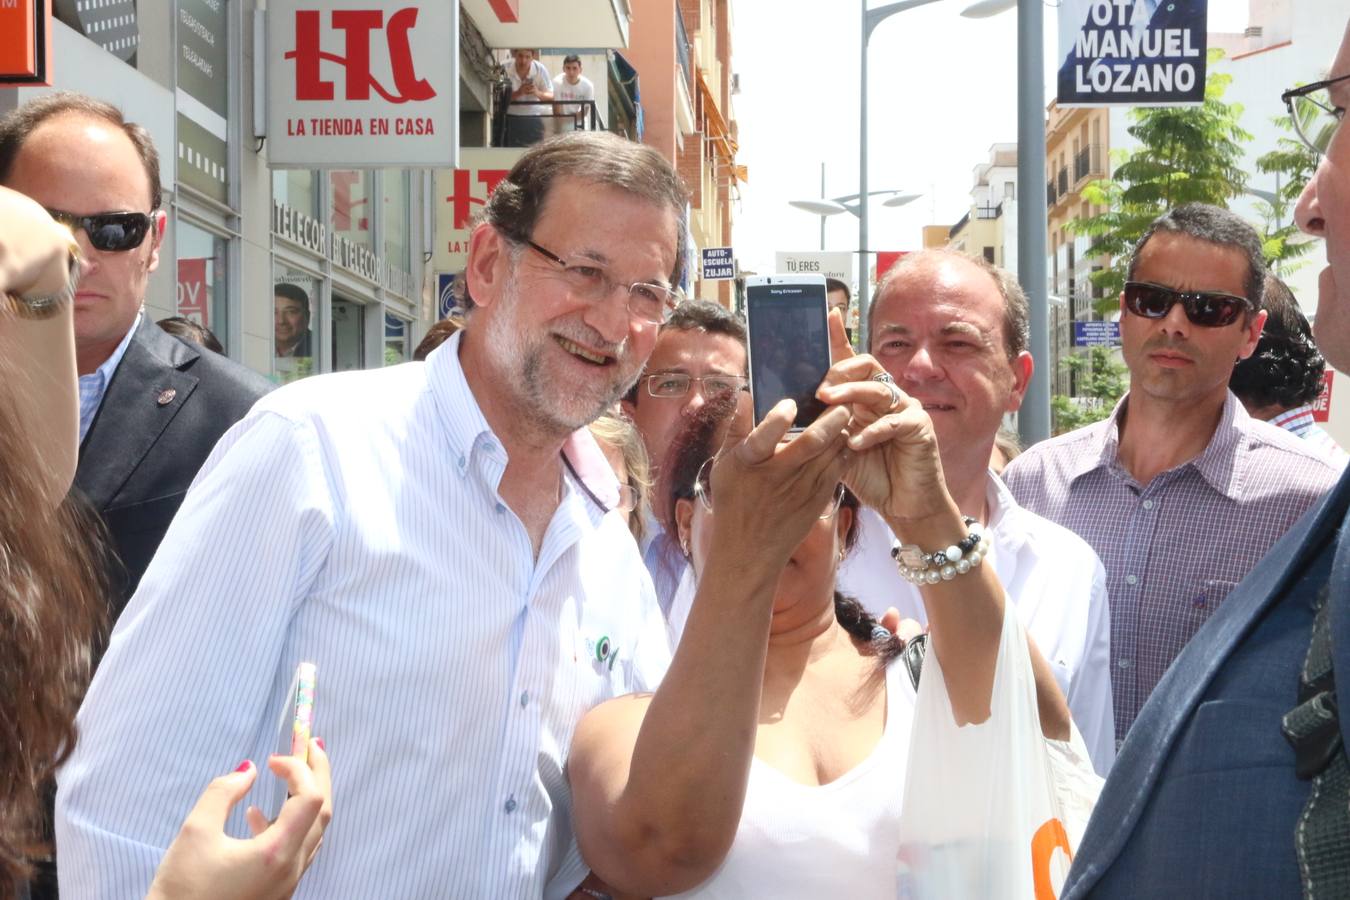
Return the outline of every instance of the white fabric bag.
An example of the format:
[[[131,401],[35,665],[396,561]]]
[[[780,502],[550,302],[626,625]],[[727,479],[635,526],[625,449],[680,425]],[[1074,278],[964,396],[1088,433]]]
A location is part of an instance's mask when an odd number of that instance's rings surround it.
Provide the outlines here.
[[[1083,741],[1075,725],[1067,742],[1048,741],[1042,736],[1026,634],[1013,609],[1006,607],[993,686],[990,719],[978,725],[956,726],[940,664],[931,645],[923,665],[915,708],[901,820],[901,837],[897,865],[897,895],[905,900],[985,900],[1056,900],[1103,781],[1093,770]]]

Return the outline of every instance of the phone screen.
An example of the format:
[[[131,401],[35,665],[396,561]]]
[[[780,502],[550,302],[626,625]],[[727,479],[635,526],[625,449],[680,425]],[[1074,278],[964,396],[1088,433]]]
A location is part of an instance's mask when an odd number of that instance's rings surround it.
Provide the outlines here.
[[[767,278],[763,283],[747,283],[746,302],[750,349],[750,373],[755,422],[759,422],[782,398],[789,397],[796,401],[797,412],[793,427],[796,431],[810,424],[824,411],[825,405],[814,396],[830,366],[830,352],[827,322],[826,287],[825,280],[798,276],[793,278]]]

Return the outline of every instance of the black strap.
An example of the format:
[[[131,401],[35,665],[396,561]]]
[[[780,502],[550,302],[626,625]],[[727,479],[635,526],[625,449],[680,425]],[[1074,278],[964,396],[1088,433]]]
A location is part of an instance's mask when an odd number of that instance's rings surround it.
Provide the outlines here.
[[[1310,794],[1296,826],[1295,841],[1305,899],[1350,897],[1350,764],[1341,735],[1332,657],[1328,586],[1318,592],[1307,657],[1300,675],[1299,705],[1284,716],[1282,731],[1295,750],[1296,776],[1312,782]]]

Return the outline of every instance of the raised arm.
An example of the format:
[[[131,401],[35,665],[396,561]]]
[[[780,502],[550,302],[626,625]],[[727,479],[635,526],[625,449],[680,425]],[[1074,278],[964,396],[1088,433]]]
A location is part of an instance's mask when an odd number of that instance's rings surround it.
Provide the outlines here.
[[[711,474],[716,505],[710,554],[702,572],[690,615],[670,668],[656,693],[648,698],[622,697],[591,712],[577,729],[569,762],[577,835],[584,858],[604,881],[621,891],[647,896],[672,894],[694,887],[711,875],[730,849],[740,818],[755,741],[772,605],[776,586],[790,555],[806,534],[836,486],[844,463],[841,453],[847,410],[833,409],[789,443],[778,445],[793,416],[790,402],[777,407],[742,445],[722,453]]]
[[[899,390],[872,357],[852,355],[838,314],[830,313],[836,362],[818,395],[825,403],[851,406],[849,447],[855,457],[845,480],[865,504],[877,509],[900,540],[930,553],[958,543],[969,532],[958,507],[947,490],[932,422],[919,403]],[[932,649],[940,659],[958,723],[983,723],[988,717],[1006,598],[992,566],[978,565],[954,578],[920,586],[931,632]],[[1030,645],[1043,731],[1048,738],[1066,740],[1069,736],[1069,709],[1048,665],[1034,644]]]

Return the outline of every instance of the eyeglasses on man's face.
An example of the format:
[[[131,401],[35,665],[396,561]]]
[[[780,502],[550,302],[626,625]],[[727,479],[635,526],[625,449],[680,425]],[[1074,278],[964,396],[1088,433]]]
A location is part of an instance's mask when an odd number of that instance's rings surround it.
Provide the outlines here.
[[[707,513],[713,513],[713,504],[711,482],[711,474],[712,466],[717,457],[713,456],[704,461],[697,473],[692,490],[694,495]],[[840,482],[819,519],[825,520],[832,518],[838,511],[842,503],[846,488],[844,484]]]
[[[559,267],[558,272],[573,294],[591,302],[598,302],[610,296],[619,288],[627,293],[627,308],[632,318],[648,324],[664,324],[681,298],[679,291],[673,288],[649,282],[636,282],[625,285],[613,279],[599,266],[589,263],[571,263],[530,239],[523,242],[541,256]]]
[[[746,376],[716,373],[698,376],[674,372],[661,372],[644,376],[643,380],[650,396],[660,398],[681,398],[687,395],[692,385],[697,382],[705,398],[720,394],[748,390],[748,380]]]
[[[1285,91],[1281,97],[1289,113],[1296,133],[1302,142],[1315,153],[1322,155],[1334,137],[1345,114],[1345,108],[1336,104],[1331,95],[1331,86],[1350,79],[1350,73]],[[1321,112],[1331,117],[1331,122],[1322,122]],[[1307,103],[1298,103],[1300,99]]]
[[[82,216],[63,211],[47,208],[47,213],[55,220],[74,230],[84,230],[91,246],[102,252],[122,252],[139,247],[154,223],[153,215],[136,212],[106,212]]]
[[[1209,328],[1225,327],[1234,323],[1246,312],[1253,310],[1251,303],[1245,298],[1221,292],[1197,291],[1179,291],[1166,286],[1143,282],[1126,282],[1123,293],[1125,308],[1133,315],[1149,319],[1161,319],[1166,317],[1176,303],[1181,302],[1187,318],[1194,325]]]

